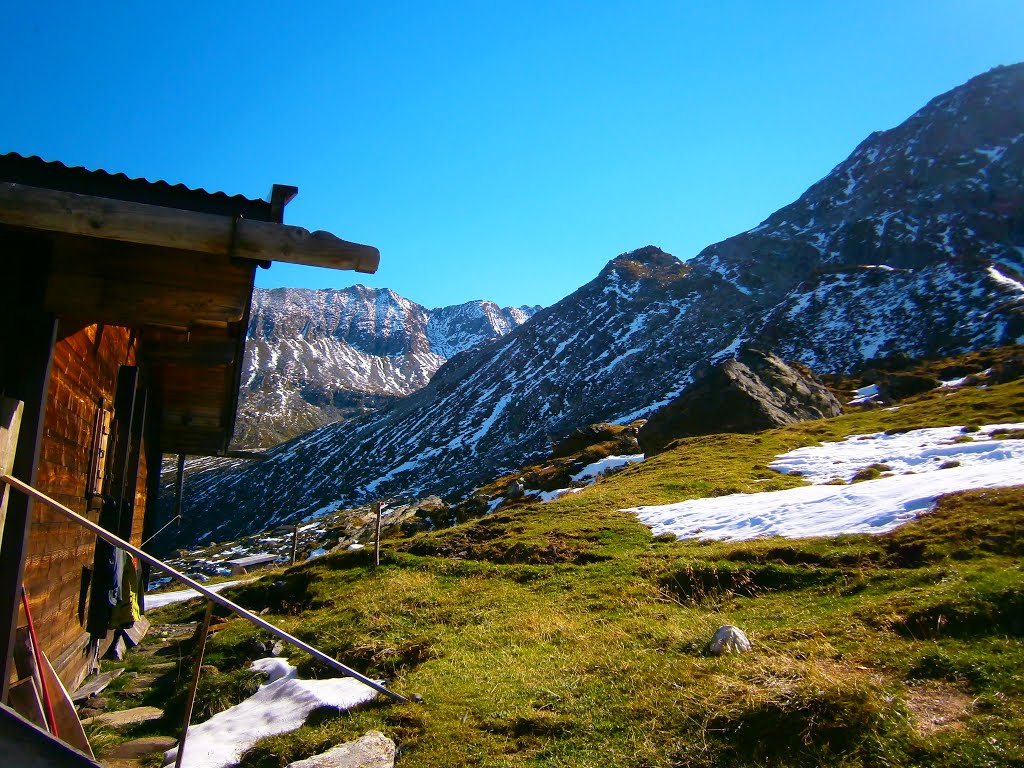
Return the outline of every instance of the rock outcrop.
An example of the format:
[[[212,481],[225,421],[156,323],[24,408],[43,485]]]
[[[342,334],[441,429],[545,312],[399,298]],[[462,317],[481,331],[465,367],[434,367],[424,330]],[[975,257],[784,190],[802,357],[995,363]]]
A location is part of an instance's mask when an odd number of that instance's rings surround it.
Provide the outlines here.
[[[639,433],[640,448],[648,455],[664,450],[673,440],[683,437],[729,432],[750,433],[807,420],[832,417],[841,414],[841,405],[832,393],[804,366],[788,364],[775,355],[745,346],[736,357],[697,372],[695,381],[680,396],[651,416]]]

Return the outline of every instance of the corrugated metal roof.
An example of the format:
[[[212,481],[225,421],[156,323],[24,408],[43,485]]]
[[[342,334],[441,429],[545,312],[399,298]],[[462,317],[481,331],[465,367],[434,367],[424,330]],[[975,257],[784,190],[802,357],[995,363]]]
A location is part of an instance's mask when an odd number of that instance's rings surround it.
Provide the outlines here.
[[[0,155],[0,181],[10,182],[80,194],[228,216],[241,216],[248,219],[281,223],[283,204],[277,212],[271,202],[218,192],[190,188],[182,184],[171,184],[163,180],[153,181],[142,178],[131,178],[123,173],[111,173],[102,169],[90,170],[80,166],[72,167],[58,161],[47,161],[37,156],[25,156],[13,152]]]

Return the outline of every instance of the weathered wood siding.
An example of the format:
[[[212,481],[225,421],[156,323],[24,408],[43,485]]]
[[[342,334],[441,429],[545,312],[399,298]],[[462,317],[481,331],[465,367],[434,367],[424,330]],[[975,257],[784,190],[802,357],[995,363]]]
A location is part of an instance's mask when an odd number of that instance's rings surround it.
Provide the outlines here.
[[[55,346],[45,415],[37,484],[40,490],[93,521],[99,521],[99,510],[88,510],[87,487],[93,450],[96,416],[103,400],[110,409],[116,389],[119,366],[135,364],[135,351],[128,328],[91,325],[70,329],[63,322],[61,337]],[[88,604],[85,576],[93,567],[95,536],[37,503],[33,509],[24,581],[41,645],[67,687],[75,687],[89,667],[88,638],[84,625]],[[146,465],[143,457],[136,492],[131,542],[140,544],[146,500]]]

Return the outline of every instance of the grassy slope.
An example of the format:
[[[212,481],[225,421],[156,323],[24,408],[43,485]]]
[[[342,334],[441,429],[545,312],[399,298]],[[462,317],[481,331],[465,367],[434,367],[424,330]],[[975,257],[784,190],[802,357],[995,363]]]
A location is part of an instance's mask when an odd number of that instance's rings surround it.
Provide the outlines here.
[[[930,395],[892,411],[870,411],[753,435],[721,435],[683,440],[673,449],[552,504],[523,504],[458,527],[391,542],[384,564],[374,572],[364,552],[325,557],[233,592],[240,602],[258,610],[269,607],[271,620],[402,692],[423,694],[424,704],[400,706],[382,701],[350,714],[317,716],[299,732],[261,742],[242,760],[245,766],[282,766],[376,727],[401,745],[401,766],[1024,765],[1024,685],[1017,674],[1024,666],[1023,488],[948,496],[935,512],[886,536],[718,543],[653,540],[646,529],[619,508],[713,495],[785,488],[801,482],[765,469],[776,454],[805,444],[883,429],[1021,420],[1024,415],[1024,382],[996,386]],[[225,674],[244,664],[253,630],[237,620],[211,640],[211,656]],[[702,652],[716,626],[733,623],[748,631],[755,650],[740,657],[710,658]],[[163,615],[182,617],[195,608],[177,606]]]

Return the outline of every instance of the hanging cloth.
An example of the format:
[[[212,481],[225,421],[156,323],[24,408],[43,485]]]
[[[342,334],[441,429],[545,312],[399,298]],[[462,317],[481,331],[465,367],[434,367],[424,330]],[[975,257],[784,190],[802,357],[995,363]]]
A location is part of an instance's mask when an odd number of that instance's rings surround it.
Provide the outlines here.
[[[111,598],[112,608],[109,627],[113,629],[127,629],[133,626],[141,617],[139,594],[139,574],[137,561],[118,548],[115,552],[115,558],[120,560],[119,575],[116,592],[111,589]]]

